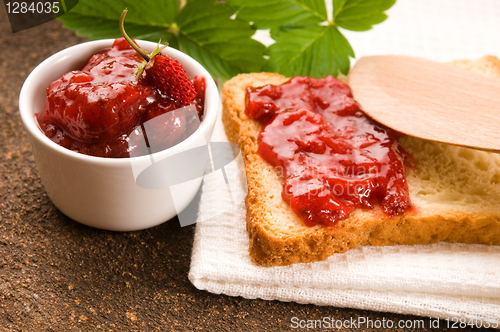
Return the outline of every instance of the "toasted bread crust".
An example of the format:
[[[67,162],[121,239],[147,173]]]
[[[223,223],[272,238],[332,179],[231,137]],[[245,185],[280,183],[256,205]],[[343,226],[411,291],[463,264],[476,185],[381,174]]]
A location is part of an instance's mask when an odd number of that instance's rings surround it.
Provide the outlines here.
[[[442,196],[442,188],[428,195],[423,188],[429,180],[425,169],[406,169],[411,198],[415,208],[400,216],[389,218],[378,208],[371,210],[356,209],[347,219],[339,221],[335,227],[326,227],[319,225],[312,227],[305,226],[302,221],[281,198],[282,180],[276,170],[257,154],[257,138],[262,126],[245,115],[245,91],[247,86],[257,87],[269,84],[282,84],[288,79],[274,73],[256,73],[238,75],[225,83],[223,90],[223,109],[222,118],[228,139],[241,147],[247,175],[248,193],[246,200],[247,212],[247,226],[250,242],[249,252],[253,261],[257,264],[266,266],[287,265],[300,262],[309,262],[322,260],[335,253],[339,253],[364,245],[376,245],[417,244],[444,241],[469,243],[500,244],[500,208],[494,207],[494,202],[500,199],[500,189],[493,186],[486,205],[473,195],[465,192],[464,197],[474,202],[469,207],[461,207],[448,200],[441,202],[438,198]],[[440,143],[424,142],[415,138],[407,138],[402,144],[418,159],[425,159],[421,168],[435,167],[429,159],[435,159],[435,156],[426,157],[427,153],[419,153],[419,149],[440,149],[447,153],[459,153],[468,149],[444,146]],[[500,73],[500,61],[493,57],[487,57],[472,67],[484,67],[491,71]],[[444,192],[453,194],[455,180],[451,178],[444,185]],[[473,156],[479,152],[481,158],[491,158],[488,153],[472,151]],[[476,173],[464,176],[475,181]],[[463,65],[472,66],[467,61]],[[451,152],[447,149],[458,149]],[[497,163],[500,167],[500,156]],[[498,178],[500,183],[500,172]]]

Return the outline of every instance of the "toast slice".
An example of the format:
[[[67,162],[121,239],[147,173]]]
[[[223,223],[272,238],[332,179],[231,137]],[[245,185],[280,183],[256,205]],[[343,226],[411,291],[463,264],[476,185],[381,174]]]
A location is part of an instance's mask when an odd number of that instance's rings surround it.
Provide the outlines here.
[[[282,179],[272,166],[262,159],[257,152],[257,137],[262,127],[260,123],[245,116],[245,90],[247,86],[257,87],[269,84],[282,84],[288,79],[273,73],[240,74],[226,82],[223,89],[223,122],[228,139],[241,147],[245,164],[248,186],[248,194],[246,199],[247,215],[247,228],[250,240],[249,252],[253,261],[258,265],[271,266],[322,260],[335,253],[341,253],[362,245],[375,245],[420,244],[442,241],[496,245],[500,244],[500,155],[423,140],[412,137],[403,137],[399,139],[403,147],[417,160],[417,168],[405,168],[413,209],[400,216],[387,217],[378,206],[371,210],[357,209],[346,219],[340,221],[333,227],[318,225],[309,228],[282,199]],[[476,61],[456,61],[455,65],[500,79],[500,60],[494,57],[486,57]]]

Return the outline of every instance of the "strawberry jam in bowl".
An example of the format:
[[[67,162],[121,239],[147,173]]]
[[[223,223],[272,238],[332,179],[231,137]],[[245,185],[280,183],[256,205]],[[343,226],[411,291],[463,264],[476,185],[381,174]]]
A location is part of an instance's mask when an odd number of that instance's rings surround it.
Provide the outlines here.
[[[204,97],[206,84],[204,76],[195,76],[192,81],[187,78],[183,69],[176,60],[161,54],[150,70],[159,68],[158,82],[149,79],[154,73],[143,75],[135,75],[144,59],[130,46],[123,37],[114,41],[111,47],[95,53],[81,70],[71,71],[52,83],[47,89],[47,97],[43,109],[35,115],[41,129],[52,141],[68,149],[89,155],[101,157],[123,158],[131,155],[147,154],[147,151],[131,151],[138,147],[130,143],[130,135],[138,135],[134,130],[143,126],[145,122],[164,114],[168,114],[161,123],[156,123],[153,130],[147,134],[155,150],[162,150],[170,147],[190,136],[197,128],[203,116]],[[165,65],[160,60],[169,61]]]
[[[86,225],[109,230],[128,231],[148,228],[169,220],[184,209],[194,197],[201,183],[203,172],[193,165],[193,171],[201,176],[174,186],[169,186],[164,173],[151,171],[147,182],[160,185],[149,187],[139,186],[135,181],[141,173],[171,157],[207,144],[212,134],[220,104],[216,84],[203,66],[182,52],[168,47],[161,50],[162,57],[175,61],[167,72],[147,74],[156,69],[159,62],[147,63],[121,38],[88,42],[65,49],[47,59],[35,68],[26,80],[21,90],[19,102],[20,114],[32,146],[40,177],[48,195],[57,208],[69,217]],[[135,40],[136,45],[151,55],[157,52],[157,43]],[[185,72],[185,79],[169,81],[168,77],[176,75],[177,71]],[[169,90],[168,85],[178,85]],[[144,73],[137,72],[142,67]]]

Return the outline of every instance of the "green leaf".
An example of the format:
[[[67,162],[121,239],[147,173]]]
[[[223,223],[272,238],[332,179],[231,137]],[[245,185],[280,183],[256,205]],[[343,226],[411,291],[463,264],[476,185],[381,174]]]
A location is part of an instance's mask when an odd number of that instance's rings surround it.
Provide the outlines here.
[[[335,26],[331,25],[327,26],[311,26],[295,27],[290,29],[272,30],[272,38],[276,40],[276,43],[270,46],[268,52],[269,60],[264,69],[265,70],[274,71],[286,76],[302,75],[316,77],[323,77],[327,75],[336,75],[340,72],[347,74],[350,67],[350,62],[349,57],[354,57],[354,53],[348,42]]]
[[[320,77],[342,73],[347,74],[350,68],[350,58],[354,56],[354,52],[346,39],[337,28],[339,27],[359,31],[370,29],[373,25],[382,22],[387,16],[383,13],[394,4],[396,0],[332,0],[333,10],[329,21],[324,0],[228,0],[229,5],[238,8],[237,17],[252,22],[257,28],[269,28],[271,32],[271,37],[277,42],[269,47],[267,51],[269,58],[263,70],[278,72],[286,76],[303,75],[307,76]]]
[[[162,42],[168,42],[170,47],[179,48],[197,60],[210,72],[212,76],[227,79],[241,72],[260,71],[265,61],[263,55],[265,48],[262,44],[250,38],[255,32],[248,22],[238,19],[232,19],[235,11],[224,3],[219,3],[215,0],[197,0],[189,1],[179,12],[179,6],[177,0],[80,0],[78,4],[69,12],[58,18],[63,22],[65,27],[74,30],[80,35],[93,39],[116,38],[121,36],[119,29],[119,18],[123,10],[127,7],[128,11],[125,23],[125,27],[130,37],[158,42],[161,37]]]
[[[178,44],[176,36],[168,31],[177,16],[178,8],[177,0],[154,1],[114,0],[80,0],[78,4],[72,10],[57,19],[61,20],[66,28],[76,31],[78,35],[87,37],[92,40],[110,38],[116,38],[121,37],[118,24],[120,15],[125,8],[129,9],[125,24],[127,32],[132,38],[148,40],[156,42],[161,38],[163,42],[169,42],[169,45],[176,48]]]
[[[327,20],[327,13],[324,0],[254,0],[250,1],[246,0],[228,0],[228,4],[238,9],[237,17],[247,21],[252,22],[257,29],[263,29],[274,28],[285,25],[302,24],[316,24]]]
[[[390,8],[397,0],[331,0],[333,5],[332,20],[328,20],[328,15],[324,0],[196,0],[180,1],[184,6],[180,9],[177,0],[81,0],[72,10],[59,18],[67,28],[74,30],[80,35],[95,39],[119,37],[118,20],[123,9],[127,7],[129,11],[125,25],[131,38],[168,42],[171,47],[179,48],[200,62],[215,77],[227,79],[241,72],[254,72],[262,70],[275,71],[288,76],[297,75],[306,75],[319,77],[331,74],[336,75],[340,72],[347,74],[350,64],[350,57],[354,57],[353,50],[338,28],[360,31],[369,30],[373,25],[384,21],[387,17],[384,11]],[[257,28],[269,28],[276,42],[267,49],[268,63],[263,55],[266,47],[251,38]]]
[[[233,19],[234,10],[225,4],[214,0],[195,0],[187,3],[178,17],[179,37],[181,48],[198,60],[205,68],[211,68],[212,73],[217,77],[228,79],[239,73],[260,71],[265,61],[263,54],[266,46],[250,38],[255,32],[248,23],[238,18]]]
[[[332,0],[333,9],[333,13],[332,15],[334,21],[335,19],[339,13],[340,13],[344,6],[347,0]]]
[[[393,6],[396,0],[334,0],[334,20],[337,25],[347,30],[360,31],[370,30],[374,25],[383,22],[388,16],[383,12],[385,11]]]

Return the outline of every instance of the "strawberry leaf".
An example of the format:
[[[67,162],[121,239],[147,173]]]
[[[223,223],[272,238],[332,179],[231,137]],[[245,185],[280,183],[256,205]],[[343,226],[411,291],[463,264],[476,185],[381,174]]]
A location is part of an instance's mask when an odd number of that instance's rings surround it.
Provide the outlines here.
[[[347,74],[350,66],[349,56],[354,58],[354,53],[349,43],[336,27],[331,25],[323,26],[316,25],[312,26],[292,27],[278,30],[271,30],[271,37],[276,40],[276,43],[270,46],[268,52],[269,60],[264,69],[270,71],[277,72],[287,76],[302,75],[316,77],[323,77],[327,75],[336,75],[340,72]]]
[[[238,17],[254,24],[257,29],[265,29],[274,28],[285,25],[302,24],[316,24],[327,20],[327,13],[324,0],[254,0],[250,1],[246,0],[228,0],[229,5],[238,8]]]
[[[169,46],[183,50],[197,60],[215,77],[227,79],[241,72],[254,72],[262,70],[274,71],[288,76],[303,75],[318,77],[331,74],[336,75],[340,72],[347,74],[354,52],[339,28],[357,31],[364,31],[385,20],[388,16],[383,12],[392,6],[396,0],[332,0],[333,8],[332,13],[327,12],[324,0],[182,0],[185,6],[180,6],[177,0],[81,0],[72,10],[59,18],[67,28],[74,30],[80,35],[95,39],[120,37],[118,22],[122,10],[128,8],[126,27],[128,33],[132,38],[168,42]],[[252,39],[255,29],[270,29],[271,35],[276,42],[267,49],[260,43]],[[268,57],[267,64],[264,55],[265,51]]]
[[[252,1],[242,0],[228,0],[229,4],[237,9],[237,17],[250,21],[259,28],[270,28],[271,36],[275,41],[266,51],[269,59],[263,70],[277,72],[286,76],[301,75],[319,77],[330,75],[347,74],[350,68],[350,58],[354,57],[354,52],[346,39],[338,29],[339,27],[357,31],[369,30],[373,25],[384,21],[387,17],[384,11],[391,7],[397,0],[332,0],[332,13],[327,13],[324,0],[256,0]]]
[[[156,42],[160,39],[167,41],[171,47],[178,48],[177,36],[169,30],[177,15],[178,11],[178,0],[152,1],[153,0],[145,1],[123,0],[118,1],[108,0],[80,0],[78,4],[70,11],[57,19],[62,21],[65,27],[75,31],[78,35],[90,38],[91,40],[121,37],[118,24],[121,13],[126,8],[130,9],[127,16],[126,27],[127,31],[132,38],[148,40]]]
[[[235,11],[224,3],[213,0],[195,0],[188,2],[179,14],[177,19],[179,28],[179,40],[181,48],[196,59],[216,76],[226,79],[230,78],[241,72],[251,72],[260,71],[265,61],[263,54],[266,46],[250,38],[255,32],[245,20],[231,18]]]
[[[93,39],[116,38],[121,36],[118,23],[122,11],[127,7],[128,13],[125,25],[128,33],[132,38],[148,40],[156,42],[160,39],[164,42],[168,42],[169,46],[182,50],[200,62],[210,72],[212,76],[227,79],[241,72],[256,71],[260,70],[265,61],[263,54],[265,47],[250,37],[256,32],[248,23],[240,19],[233,19],[234,10],[229,7],[224,3],[219,3],[215,0],[200,0],[188,1],[184,7],[179,9],[178,0],[140,0],[80,0],[78,4],[69,12],[59,18],[63,23],[65,27],[74,30],[79,35]]]
[[[374,25],[383,22],[388,16],[383,12],[392,7],[397,0],[334,0],[334,20],[337,25],[347,30],[360,31],[370,30]]]

